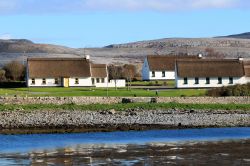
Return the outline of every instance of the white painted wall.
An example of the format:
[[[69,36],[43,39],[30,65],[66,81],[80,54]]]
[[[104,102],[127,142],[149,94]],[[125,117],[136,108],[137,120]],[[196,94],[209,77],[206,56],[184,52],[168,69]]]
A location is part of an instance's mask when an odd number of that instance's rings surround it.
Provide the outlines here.
[[[115,80],[111,80],[107,85],[108,79],[109,78],[104,78],[105,83],[97,83],[95,77],[95,83],[93,86],[92,83],[91,77],[86,77],[88,78],[78,78],[79,80],[79,84],[75,84],[75,78],[69,78],[69,87],[86,87],[90,86],[103,87],[115,87]],[[46,78],[46,84],[43,84],[42,82],[42,78],[35,78],[35,84],[32,84],[32,80],[33,79],[29,78],[27,83],[29,87],[61,87],[63,86],[62,81],[62,79],[59,79],[59,84],[53,84],[55,83],[55,79],[53,78]],[[118,79],[120,80],[116,80],[116,86],[119,87],[126,87],[126,83],[125,79]],[[101,82],[101,77],[100,80]]]
[[[109,84],[108,82],[108,87],[115,87],[115,81],[116,81],[116,87],[126,87],[126,80],[124,79],[116,79],[118,80],[110,80]]]
[[[165,73],[165,77],[162,77],[162,71],[155,71],[155,76],[154,78],[151,70],[149,73],[149,80],[174,80],[175,78],[175,72],[173,71],[164,71]]]
[[[250,77],[244,77],[245,81],[245,83],[250,83]]]
[[[74,87],[89,86],[94,86],[92,84],[91,77],[84,77],[86,78],[82,77],[78,78],[79,80],[79,84],[75,84],[75,77],[71,77],[73,78],[69,78],[69,87]]]
[[[176,87],[179,88],[203,88],[218,87],[227,86],[231,85],[242,84],[246,83],[246,78],[244,77],[233,77],[233,84],[229,84],[229,77],[222,77],[222,84],[218,84],[218,77],[216,77],[210,78],[210,84],[206,84],[206,78],[199,78],[199,84],[195,84],[195,78],[188,78],[188,84],[184,84],[184,78],[180,77],[177,77],[176,82]]]
[[[43,78],[35,78],[35,84],[32,84],[32,80],[30,77],[28,80],[28,86],[31,87],[59,87],[63,86],[62,82],[62,78],[58,78],[59,80],[58,84],[55,84],[55,78],[46,78],[46,84],[43,84],[42,82]],[[75,78],[69,78],[69,86],[72,87],[88,86],[92,86],[91,77],[86,77],[88,78],[78,78],[79,80],[79,84],[75,84]]]
[[[32,84],[32,80],[33,79],[29,78],[28,79],[27,85],[30,87],[42,87],[40,86],[47,87],[53,87],[62,86],[62,82],[60,78],[57,79],[59,79],[58,82],[60,84],[55,84],[55,78],[46,78],[46,84],[43,84],[42,82],[43,78],[35,78],[35,84]]]
[[[152,71],[150,71],[147,59],[147,57],[144,61],[144,63],[142,69],[142,78],[144,81],[155,80],[174,80],[175,78],[175,71],[164,71],[165,73],[165,77],[162,77],[162,71],[154,71],[155,73],[155,77],[152,77]]]
[[[101,82],[101,78],[98,79],[100,79],[100,83],[97,83],[96,78],[94,78],[95,80],[95,86],[98,87],[107,87],[108,78],[106,78],[108,77],[104,78],[104,83]]]

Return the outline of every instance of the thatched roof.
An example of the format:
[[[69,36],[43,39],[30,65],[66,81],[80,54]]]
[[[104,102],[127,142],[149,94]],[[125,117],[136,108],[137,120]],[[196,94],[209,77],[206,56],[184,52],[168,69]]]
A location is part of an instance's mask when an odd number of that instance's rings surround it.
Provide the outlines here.
[[[177,71],[177,75],[180,77],[241,77],[245,75],[244,71],[243,62],[235,59],[198,59],[196,60],[178,60],[176,61]]]
[[[175,69],[175,64],[176,60],[181,59],[198,59],[198,56],[148,56],[147,59],[149,65],[149,69],[152,71],[174,71]]]
[[[50,78],[61,77],[89,77],[91,76],[90,69],[90,61],[84,58],[28,58],[27,64],[29,77],[38,78],[47,78],[52,77]]]
[[[107,77],[107,68],[106,64],[91,64],[91,71],[92,77],[96,77],[96,78],[98,77],[103,78]]]
[[[244,61],[244,65],[245,75],[246,77],[250,77],[250,61]]]

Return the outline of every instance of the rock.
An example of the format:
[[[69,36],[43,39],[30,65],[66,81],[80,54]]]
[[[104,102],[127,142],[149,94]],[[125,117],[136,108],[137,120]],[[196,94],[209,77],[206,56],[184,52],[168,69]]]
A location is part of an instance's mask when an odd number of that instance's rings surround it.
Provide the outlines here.
[[[122,103],[132,103],[133,102],[132,99],[126,98],[122,98]]]
[[[108,110],[108,113],[113,115],[114,113],[115,115],[116,111],[115,109],[110,109],[112,110]]]
[[[157,103],[157,98],[151,98],[151,101],[149,102],[153,103]]]

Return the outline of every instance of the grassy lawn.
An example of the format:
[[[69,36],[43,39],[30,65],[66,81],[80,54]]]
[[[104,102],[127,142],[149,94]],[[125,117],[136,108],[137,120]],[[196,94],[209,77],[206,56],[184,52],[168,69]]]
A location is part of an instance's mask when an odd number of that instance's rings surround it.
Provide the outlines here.
[[[55,88],[5,88],[1,88],[0,91],[0,96],[15,96],[13,95],[22,96],[74,96],[107,96],[107,89],[105,88],[65,88],[57,87]],[[154,97],[156,96],[156,92],[142,89],[136,89],[128,90],[125,88],[121,88],[116,91],[114,88],[109,88],[108,91],[108,96],[118,96],[127,97],[131,96],[142,97]],[[164,90],[158,91],[158,96],[163,97],[169,97],[188,96],[205,96],[206,92],[206,90],[202,89],[203,90],[195,89],[170,89],[168,90]]]
[[[48,104],[37,104],[19,105],[15,105],[11,104],[5,105],[0,104],[0,110],[4,110],[13,111],[22,109],[23,110],[27,111],[32,110],[30,111],[41,110],[80,110],[84,111],[89,110],[91,111],[106,110],[114,109],[118,111],[122,111],[130,109],[150,110],[167,109],[165,110],[174,109],[181,109],[188,110],[192,109],[205,110],[242,110],[249,111],[250,109],[250,104],[186,104],[176,103],[172,102],[174,103],[140,103],[118,104],[96,104],[84,105],[66,104],[62,105]]]

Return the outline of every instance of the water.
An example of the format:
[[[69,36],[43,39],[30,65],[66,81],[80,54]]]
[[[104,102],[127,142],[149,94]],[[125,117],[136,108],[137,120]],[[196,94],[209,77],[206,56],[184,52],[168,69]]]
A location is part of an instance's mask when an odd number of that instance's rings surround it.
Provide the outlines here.
[[[0,135],[0,165],[89,165],[176,165],[202,165],[250,165],[250,128],[209,128],[207,129],[192,129],[170,130],[133,131],[123,132],[108,132],[86,133],[64,134],[43,134],[21,135]]]

